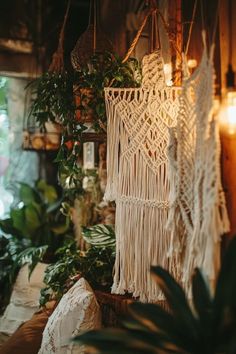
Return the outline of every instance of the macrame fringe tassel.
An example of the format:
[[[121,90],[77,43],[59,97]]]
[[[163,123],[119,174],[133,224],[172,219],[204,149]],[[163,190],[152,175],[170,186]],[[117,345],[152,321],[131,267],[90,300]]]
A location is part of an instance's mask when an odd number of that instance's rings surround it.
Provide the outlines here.
[[[117,239],[116,248],[117,255],[115,265],[114,283],[112,289],[113,293],[123,294],[126,292],[132,293],[134,297],[138,297],[143,302],[151,302],[163,299],[160,290],[151,277],[150,270],[151,265],[160,265],[169,270],[169,261],[167,255],[170,244],[170,234],[165,227],[167,220],[169,207],[167,202],[169,191],[169,182],[167,176],[167,167],[166,163],[161,164],[158,169],[158,173],[154,173],[147,163],[141,151],[139,150],[127,159],[121,159],[119,169],[124,172],[119,175],[119,180],[116,201],[116,235]],[[120,136],[120,154],[125,153],[128,137],[124,134]]]

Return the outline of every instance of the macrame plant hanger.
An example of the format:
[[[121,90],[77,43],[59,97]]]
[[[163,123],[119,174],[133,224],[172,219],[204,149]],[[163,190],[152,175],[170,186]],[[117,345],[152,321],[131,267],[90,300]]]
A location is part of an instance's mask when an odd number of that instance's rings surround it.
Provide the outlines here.
[[[113,47],[111,43],[107,37],[103,32],[100,26],[100,18],[99,14],[100,6],[100,0],[90,0],[90,6],[89,21],[88,26],[84,33],[79,37],[74,48],[71,53],[71,62],[73,67],[76,71],[80,70],[82,66],[87,65],[90,60],[92,55],[97,54],[103,53],[106,51],[112,51]]]
[[[169,206],[168,202],[170,186],[168,176],[168,162],[167,151],[169,139],[169,129],[176,125],[179,102],[179,87],[165,86],[164,65],[160,48],[143,57],[142,68],[143,79],[141,88],[105,88],[105,96],[108,125],[107,169],[108,177],[105,200],[116,200],[116,256],[113,289],[113,293],[123,294],[129,292],[142,301],[155,301],[162,298],[159,288],[151,278],[150,266],[159,264],[171,271],[168,256],[168,251],[170,247],[170,233],[164,228],[168,218]],[[144,20],[123,62],[129,58],[149,17],[160,13],[157,8],[151,8]],[[158,45],[156,40],[153,48]]]
[[[65,29],[68,18],[69,10],[70,10],[71,0],[69,0],[67,4],[67,6],[63,22],[60,32],[59,37],[58,45],[57,49],[53,55],[51,63],[49,67],[48,71],[51,72],[59,73],[64,71],[64,47],[65,33]]]

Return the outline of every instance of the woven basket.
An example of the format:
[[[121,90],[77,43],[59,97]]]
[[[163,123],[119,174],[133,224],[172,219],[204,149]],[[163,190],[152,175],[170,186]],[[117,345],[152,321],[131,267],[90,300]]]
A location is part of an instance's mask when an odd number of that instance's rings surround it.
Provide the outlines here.
[[[103,53],[106,51],[112,51],[113,47],[111,43],[104,33],[99,29],[94,26],[96,25],[90,24],[87,29],[80,37],[71,53],[71,60],[73,68],[78,71],[80,67],[87,64],[92,55],[99,53]]]

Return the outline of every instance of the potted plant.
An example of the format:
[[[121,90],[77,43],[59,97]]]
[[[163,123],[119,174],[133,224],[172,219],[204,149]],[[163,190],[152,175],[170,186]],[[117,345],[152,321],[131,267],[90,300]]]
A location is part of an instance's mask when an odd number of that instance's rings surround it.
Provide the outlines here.
[[[91,57],[87,64],[82,67],[76,72],[75,77],[74,89],[76,104],[76,116],[79,122],[89,122],[96,131],[106,130],[106,117],[104,95],[104,87],[138,87],[141,83],[141,71],[138,59],[132,58],[125,62],[116,54],[110,52],[106,52],[102,55],[100,54],[96,54]]]
[[[21,244],[21,251],[14,259],[14,269],[28,262],[31,273],[38,261],[49,263],[56,261],[56,250],[61,247],[67,239],[71,239],[71,222],[69,216],[63,215],[60,210],[62,200],[59,195],[54,186],[47,184],[43,179],[36,182],[34,188],[24,183],[20,183],[19,196],[20,202],[16,206],[11,208],[9,218],[0,221],[0,228],[7,236],[11,243]]]
[[[209,289],[209,285],[200,270],[196,269],[192,279],[192,300],[190,304],[184,291],[169,273],[160,267],[153,267],[152,272],[164,294],[168,305],[168,310],[157,304],[144,304],[136,302],[130,305],[131,317],[124,322],[124,327],[120,329],[108,329],[100,331],[91,331],[79,336],[74,340],[95,348],[98,353],[131,353],[152,353],[217,354],[236,353],[236,309],[235,305],[236,285],[236,239],[234,237],[226,252],[218,278],[214,296]]]
[[[62,214],[60,210],[62,199],[54,186],[48,185],[43,179],[36,182],[34,188],[21,182],[19,190],[19,203],[11,208],[8,219],[0,220],[0,229],[3,233],[2,240],[4,244],[4,250],[0,262],[0,282],[4,284],[4,295],[1,300],[3,309],[7,305],[2,317],[0,319],[0,330],[8,334],[12,334],[21,324],[27,320],[38,310],[39,306],[40,289],[44,286],[43,280],[45,270],[49,263],[57,262],[58,257],[55,251],[64,245],[72,239],[72,234],[70,218]],[[4,273],[8,269],[8,274]]]
[[[136,87],[140,85],[141,81],[141,73],[139,64],[137,60],[133,58],[124,63],[120,57],[112,53],[106,52],[107,53],[93,55],[85,66],[81,67],[77,72],[73,71],[47,72],[31,84],[37,97],[33,100],[30,114],[44,130],[47,122],[58,123],[61,125],[61,144],[56,161],[63,169],[66,165],[70,172],[75,172],[78,163],[78,159],[82,145],[82,137],[84,132],[87,128],[87,121],[89,121],[92,129],[98,132],[104,132],[106,129],[106,121],[104,91],[104,87],[108,86],[117,87]]]
[[[48,300],[53,299],[59,300],[62,296],[74,283],[78,278],[80,276],[84,277],[94,289],[106,290],[110,289],[112,282],[112,272],[115,259],[115,235],[113,226],[109,225],[98,224],[90,227],[84,227],[82,231],[82,235],[87,244],[87,250],[81,251],[74,240],[57,251],[58,261],[55,263],[48,266],[45,272],[44,280],[46,287],[41,290],[41,295],[40,302],[43,306]]]

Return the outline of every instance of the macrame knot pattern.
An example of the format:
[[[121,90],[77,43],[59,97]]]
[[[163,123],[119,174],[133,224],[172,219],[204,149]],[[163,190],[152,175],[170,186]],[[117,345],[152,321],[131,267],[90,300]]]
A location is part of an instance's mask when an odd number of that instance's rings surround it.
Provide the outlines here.
[[[168,151],[170,164],[169,174],[171,183],[170,198],[170,209],[167,227],[172,234],[171,243],[170,262],[174,261],[173,253],[178,253],[179,261],[175,264],[178,276],[189,295],[191,278],[195,268],[200,267],[212,283],[215,281],[220,265],[220,236],[229,230],[229,224],[220,175],[220,143],[217,122],[213,115],[214,79],[213,59],[212,48],[209,56],[204,42],[204,49],[201,61],[198,67],[192,75],[185,78],[179,100],[180,104],[176,128],[170,130],[170,137],[171,145]]]
[[[162,58],[159,50],[143,58],[143,80],[141,88],[130,89],[105,88],[106,109],[108,120],[108,139],[107,158],[108,180],[104,199],[116,201],[116,255],[114,281],[112,291],[122,294],[127,291],[132,293],[142,301],[155,301],[162,298],[162,294],[150,275],[150,266],[158,264],[171,271],[168,256],[171,240],[171,233],[165,228],[168,217],[170,184],[168,174],[168,163],[169,129],[176,127],[179,101],[180,88],[166,86]]]

